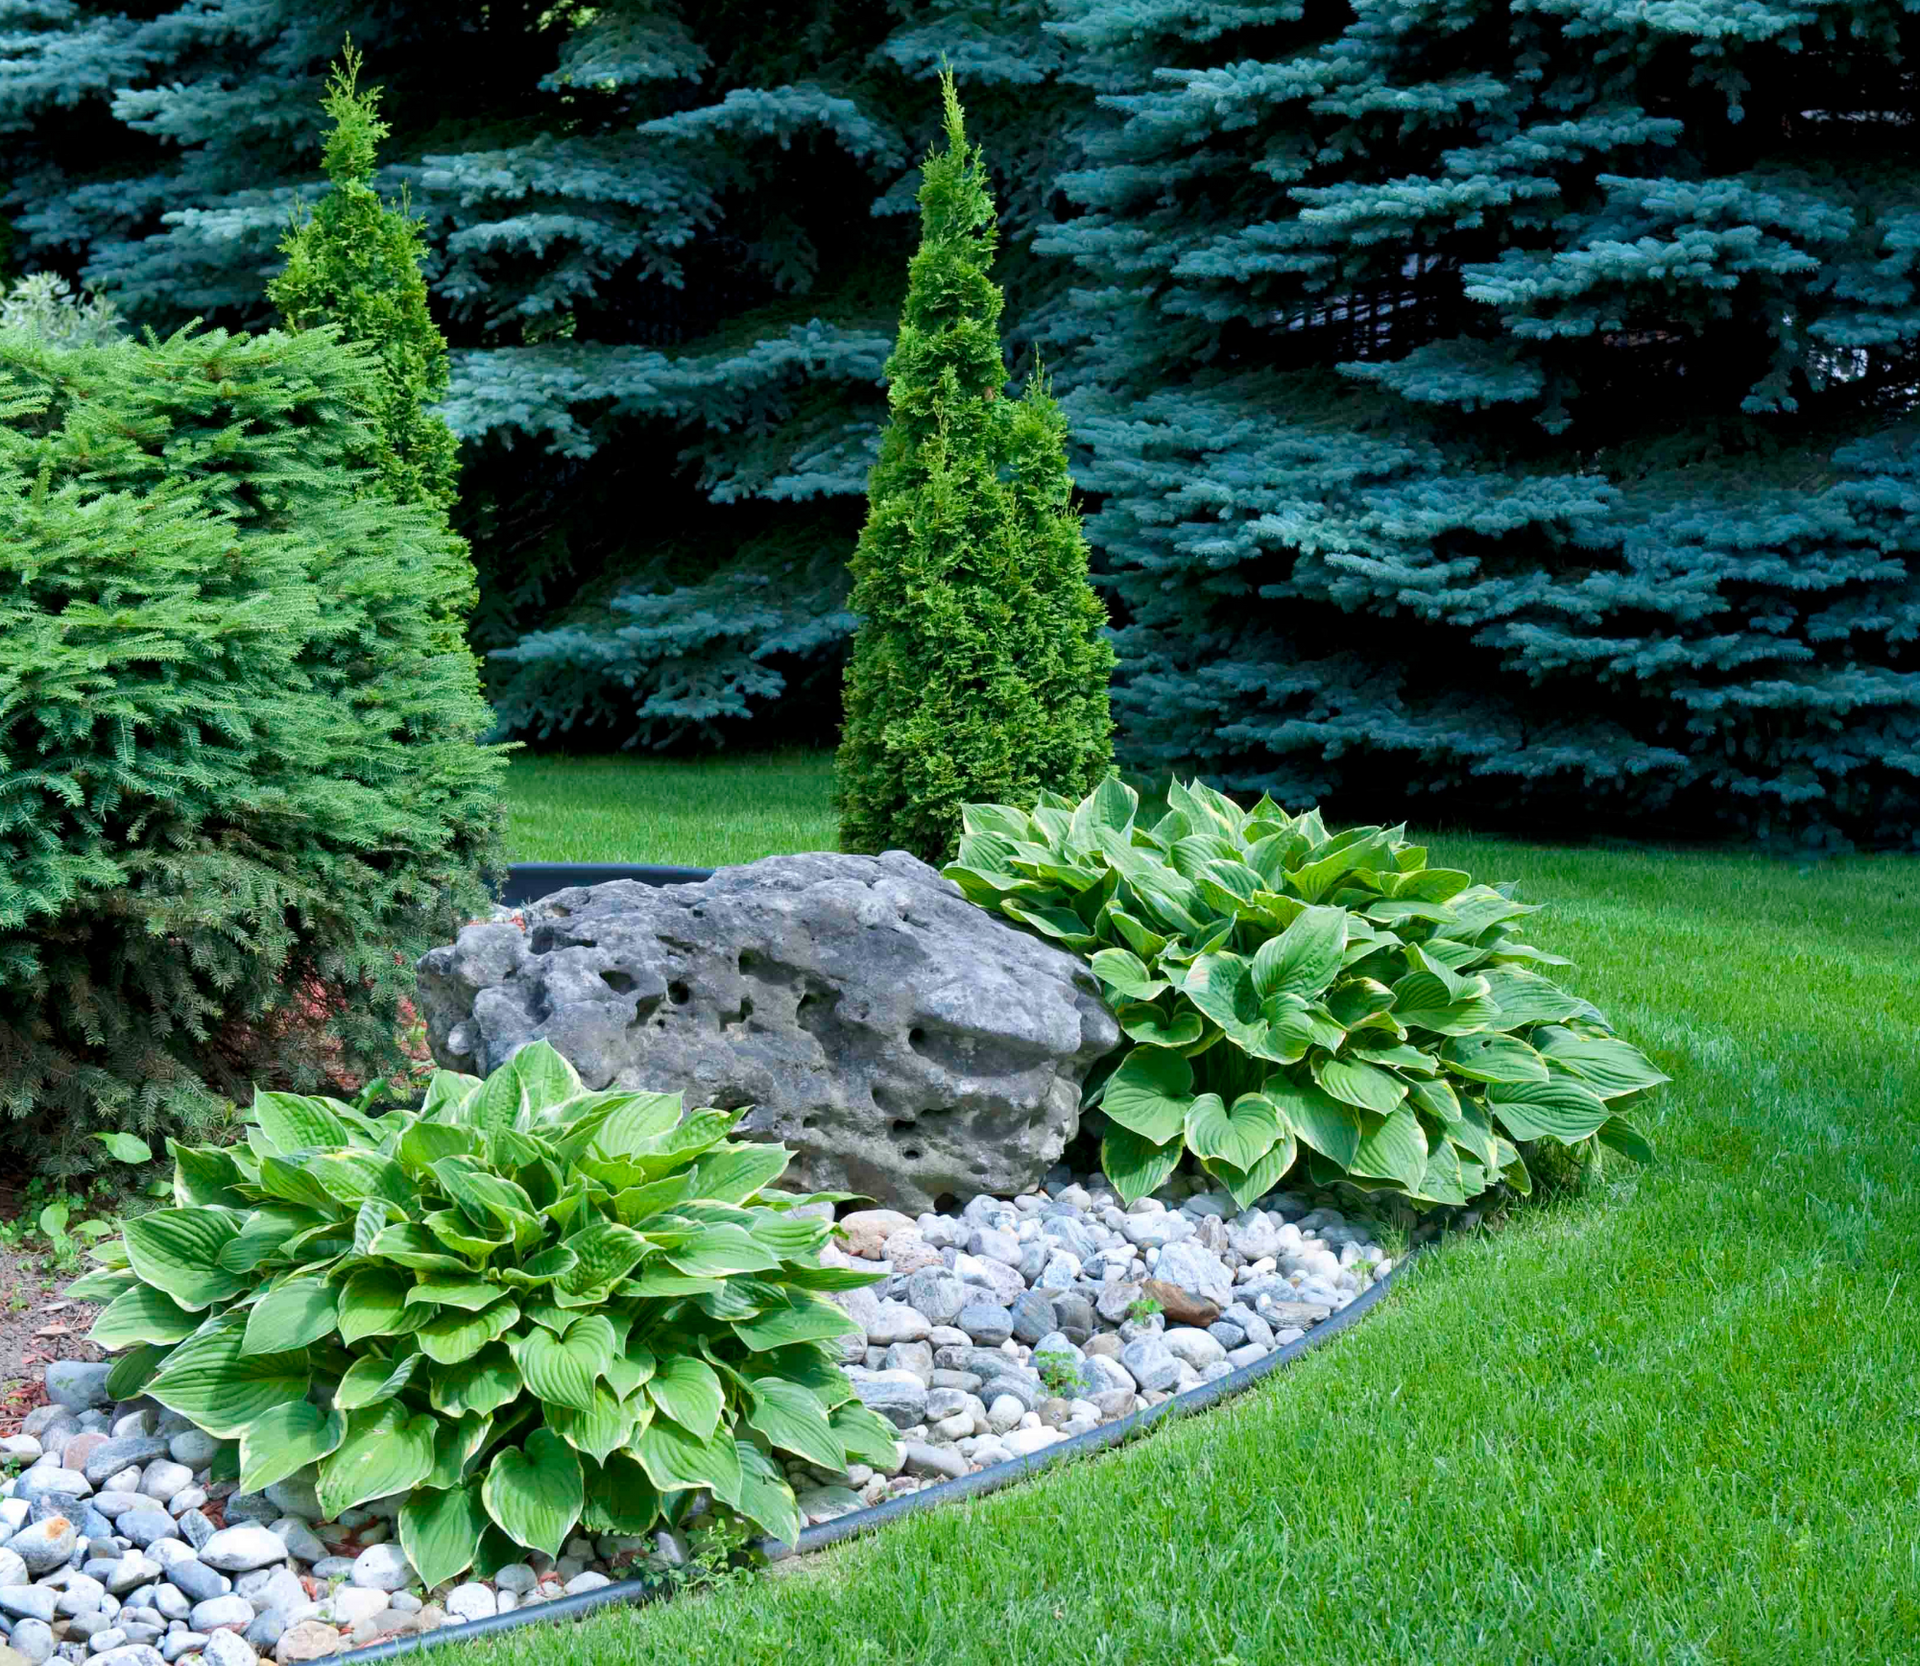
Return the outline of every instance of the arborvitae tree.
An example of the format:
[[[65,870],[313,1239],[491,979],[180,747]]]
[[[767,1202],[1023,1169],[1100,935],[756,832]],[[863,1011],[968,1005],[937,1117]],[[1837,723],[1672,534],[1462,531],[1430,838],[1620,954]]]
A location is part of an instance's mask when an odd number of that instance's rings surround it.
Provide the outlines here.
[[[321,103],[334,125],[324,148],[324,165],[332,186],[309,217],[296,220],[281,246],[287,266],[268,286],[268,297],[297,331],[330,324],[377,356],[382,372],[361,459],[392,501],[452,510],[456,498],[457,440],[443,419],[426,408],[445,398],[449,382],[446,340],[430,315],[422,264],[426,249],[421,227],[403,203],[388,205],[373,188],[379,144],[391,131],[378,114],[379,90],[356,87],[362,58],[349,42]],[[463,637],[477,595],[471,563],[463,544],[443,597],[448,638]]]
[[[1106,687],[1112,663],[1102,607],[1092,591],[1065,458],[1065,424],[1037,373],[1018,402],[1007,402],[999,325],[1004,300],[989,271],[997,239],[994,205],[981,152],[968,144],[953,79],[942,78],[946,145],[928,157],[919,196],[923,240],[912,261],[897,344],[887,366],[891,415],[869,483],[869,515],[852,562],[854,610],[860,622],[845,683],[846,722],[837,765],[842,847],[853,852],[903,848],[933,863],[951,856],[968,802],[1031,802],[1043,788],[1077,800],[1109,769],[1111,728]]]
[[[1102,508],[1088,526],[1126,611],[1115,700],[1128,760],[1393,820],[1416,790],[1447,816],[1662,834],[1726,829],[1912,839],[1920,830],[1920,452],[1907,420],[1920,387],[1920,178],[1911,167],[1920,13],[1896,0],[1844,0],[1804,7],[1375,0],[1339,7],[1205,0],[1060,0],[1066,33],[1105,99],[1085,138],[1094,160],[1064,183],[1085,210],[1046,245],[1078,262],[1086,288],[1060,313],[1061,379]]]
[[[322,330],[251,338],[184,332],[156,345],[54,347],[27,330],[0,332],[0,805],[0,1110],[31,1123],[26,1145],[61,1169],[87,1162],[92,1130],[174,1131],[255,1085],[313,1090],[336,1073],[384,1073],[402,1060],[394,1037],[416,957],[487,907],[484,871],[497,862],[501,754],[476,743],[490,722],[471,653],[436,647],[432,623],[452,583],[445,515],[432,504],[395,504],[365,461],[365,410],[379,383],[377,361]]]
[[[474,6],[364,0],[76,0],[55,8],[1,3],[0,115],[27,259],[109,292],[136,325],[169,329],[196,315],[235,328],[266,323],[260,296],[293,202],[321,182],[310,110],[345,31],[364,52],[392,130],[374,186],[387,199],[406,191],[425,224],[430,298],[454,351],[445,417],[467,447],[460,491],[483,591],[472,640],[504,654],[488,663],[495,706],[515,732],[613,743],[834,734],[840,664],[851,629],[846,571],[885,407],[881,381],[910,251],[916,162],[935,130],[928,86],[943,55],[956,64],[977,133],[1006,164],[1004,276],[1017,305],[1066,267],[1030,257],[1065,141],[1064,47],[1041,30],[1049,0],[708,0],[607,0],[590,8],[517,0]]]

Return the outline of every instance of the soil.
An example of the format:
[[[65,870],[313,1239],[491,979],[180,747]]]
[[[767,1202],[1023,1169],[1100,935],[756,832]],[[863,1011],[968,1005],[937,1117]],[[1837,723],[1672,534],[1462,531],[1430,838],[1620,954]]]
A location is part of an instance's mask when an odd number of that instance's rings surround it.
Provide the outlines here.
[[[85,1269],[53,1274],[41,1269],[47,1257],[43,1242],[30,1248],[13,1245],[0,1250],[0,1434],[14,1432],[26,1414],[45,1400],[43,1378],[46,1365],[60,1359],[99,1361],[107,1355],[85,1340],[99,1310],[97,1305],[64,1300],[61,1293]]]

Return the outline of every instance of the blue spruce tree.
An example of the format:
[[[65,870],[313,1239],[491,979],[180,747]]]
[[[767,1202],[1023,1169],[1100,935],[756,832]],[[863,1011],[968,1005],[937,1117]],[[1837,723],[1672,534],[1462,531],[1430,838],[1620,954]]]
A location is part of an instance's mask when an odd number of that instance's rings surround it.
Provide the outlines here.
[[[475,642],[490,650],[494,704],[512,732],[620,742],[799,731],[825,739],[838,721],[838,671],[851,628],[846,573],[885,407],[882,376],[913,238],[917,161],[934,131],[928,91],[944,58],[966,88],[979,133],[1007,165],[1002,274],[1017,304],[1066,272],[1031,255],[1077,93],[1059,80],[1069,47],[1043,32],[1044,0],[1004,4],[621,0],[587,9],[508,0],[481,8],[342,0],[171,0],[129,9],[117,0],[0,0],[0,120],[10,128],[7,203],[27,259],[104,290],[136,324],[167,328],[196,314],[236,328],[269,322],[264,293],[296,194],[310,205],[325,188],[313,111],[346,34],[363,50],[391,129],[372,188],[423,216],[431,304],[453,350],[445,417],[465,444],[462,517],[481,578]]]
[[[1058,30],[1100,103],[1081,135],[1089,160],[1062,181],[1078,210],[1040,246],[1075,262],[1080,288],[1051,318],[1099,512],[1088,524],[1126,614],[1115,703],[1123,757],[1303,803],[1327,797],[1347,815],[1401,810],[1416,790],[1440,813],[1480,821],[1910,841],[1920,834],[1920,455],[1911,418],[1920,383],[1920,177],[1909,164],[1920,12],[1895,0],[1839,0],[1802,8],[1380,0],[1334,8],[1221,0],[1060,0]]]

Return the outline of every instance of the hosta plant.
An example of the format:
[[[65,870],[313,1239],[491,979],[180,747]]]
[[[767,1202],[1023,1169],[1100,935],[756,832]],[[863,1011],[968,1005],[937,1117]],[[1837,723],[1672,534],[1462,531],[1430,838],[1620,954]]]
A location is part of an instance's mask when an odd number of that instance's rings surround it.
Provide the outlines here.
[[[1265,799],[1248,810],[1201,784],[1171,786],[1168,813],[1145,826],[1133,790],[1109,779],[1077,806],[1049,794],[1035,809],[969,805],[958,857],[945,871],[973,901],[1088,957],[1128,1040],[1088,1099],[1104,1112],[1103,1167],[1128,1202],[1159,1187],[1188,1153],[1244,1207],[1300,1165],[1312,1183],[1400,1193],[1417,1204],[1464,1203],[1500,1181],[1531,1189],[1520,1142],[1601,1143],[1644,1162],[1652,1152],[1620,1103],[1667,1079],[1637,1049],[1615,1037],[1600,1012],[1538,969],[1567,963],[1515,935],[1533,907],[1458,870],[1433,868],[1399,828],[1363,827],[1330,833],[1315,810],[1292,816]]]
[[[239,1484],[255,1490],[312,1465],[326,1513],[401,1494],[400,1542],[429,1586],[476,1566],[484,1575],[534,1549],[556,1556],[578,1522],[590,1531],[639,1535],[701,1488],[768,1533],[791,1542],[801,1523],[775,1451],[836,1471],[851,1459],[889,1465],[896,1451],[889,1426],[859,1404],[837,1362],[850,1319],[824,1294],[869,1283],[874,1275],[819,1264],[832,1223],[794,1208],[812,1200],[770,1190],[790,1161],[784,1148],[729,1139],[740,1112],[683,1109],[677,1094],[583,1091],[571,1067],[545,1043],[533,1043],[485,1080],[438,1071],[421,1110],[372,1116],[331,1099],[259,1093],[244,1146],[174,1148],[173,1205],[130,1220],[74,1294],[108,1301],[92,1340],[121,1354],[109,1383],[119,1398],[143,1392],[236,1446]]]

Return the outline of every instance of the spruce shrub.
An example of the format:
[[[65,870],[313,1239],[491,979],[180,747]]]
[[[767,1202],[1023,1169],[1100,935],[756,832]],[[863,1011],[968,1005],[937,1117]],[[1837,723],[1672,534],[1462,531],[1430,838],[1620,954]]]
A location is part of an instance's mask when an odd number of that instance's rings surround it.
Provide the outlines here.
[[[898,341],[887,367],[891,415],[869,483],[869,515],[852,562],[852,609],[861,619],[847,676],[838,784],[842,847],[852,852],[902,848],[936,863],[953,852],[965,802],[1030,798],[1042,789],[1078,797],[1109,771],[1111,756],[1107,683],[1112,664],[1103,608],[1092,588],[1066,460],[1064,419],[1037,372],[1017,402],[1000,397],[1007,379],[998,330],[1003,295],[988,274],[995,243],[995,212],[980,151],[968,142],[951,76],[943,80],[946,148],[929,156],[919,197],[924,237],[912,261]]]
[[[161,1132],[196,1120],[249,1085],[311,1087],[333,1071],[392,1069],[400,1061],[394,1033],[415,957],[488,902],[481,871],[495,860],[502,758],[475,743],[490,723],[470,654],[434,646],[432,621],[454,606],[456,542],[437,507],[395,504],[369,475],[366,410],[377,396],[378,365],[325,331],[257,337],[185,332],[152,344],[56,349],[28,331],[0,332],[0,1108],[30,1124],[37,1150],[59,1170],[82,1166],[93,1129]]]

